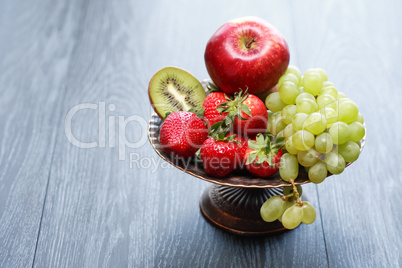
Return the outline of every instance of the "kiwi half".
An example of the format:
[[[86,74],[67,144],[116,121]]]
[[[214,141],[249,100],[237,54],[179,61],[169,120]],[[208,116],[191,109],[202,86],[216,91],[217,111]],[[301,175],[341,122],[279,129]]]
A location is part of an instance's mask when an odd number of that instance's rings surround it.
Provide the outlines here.
[[[165,119],[167,113],[178,111],[187,111],[192,108],[195,110],[201,110],[203,102],[206,97],[206,94],[204,89],[200,82],[190,73],[182,69],[174,67],[165,67],[154,74],[150,81],[148,89],[149,98],[152,106],[156,113],[163,119]]]

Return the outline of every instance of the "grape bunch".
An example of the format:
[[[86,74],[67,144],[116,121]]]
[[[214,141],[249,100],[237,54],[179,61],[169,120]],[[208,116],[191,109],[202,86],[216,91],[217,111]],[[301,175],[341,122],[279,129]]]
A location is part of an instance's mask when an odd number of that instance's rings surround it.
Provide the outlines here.
[[[278,220],[282,223],[285,228],[289,229],[293,229],[300,225],[300,223],[310,224],[314,222],[316,218],[316,213],[315,209],[309,202],[299,200],[302,193],[301,185],[295,186],[292,179],[292,186],[284,187],[283,191],[283,195],[276,195],[269,198],[261,207],[260,212],[262,219],[267,222],[272,222]]]
[[[303,76],[297,67],[290,65],[285,73],[278,82],[279,91],[271,94],[266,98],[265,103],[270,112],[267,131],[274,135],[285,137],[285,145],[286,153],[281,157],[279,173],[282,179],[286,181],[297,178],[299,171],[299,165],[303,166],[308,173],[309,180],[314,183],[321,183],[327,177],[328,173],[339,174],[343,172],[347,162],[354,162],[360,155],[360,141],[365,135],[364,119],[356,104],[343,93],[338,91],[334,84],[328,81],[327,73],[323,69],[317,68],[308,69]]]

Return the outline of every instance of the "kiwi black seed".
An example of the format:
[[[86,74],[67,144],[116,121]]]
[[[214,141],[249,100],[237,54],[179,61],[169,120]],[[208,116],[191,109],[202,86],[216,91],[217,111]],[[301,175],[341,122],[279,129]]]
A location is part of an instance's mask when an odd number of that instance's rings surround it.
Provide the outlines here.
[[[156,113],[163,119],[165,118],[167,113],[171,113],[176,111],[201,110],[203,102],[206,96],[205,90],[199,81],[190,73],[182,69],[174,67],[165,67],[154,74],[150,81],[148,89],[149,98],[152,106]]]

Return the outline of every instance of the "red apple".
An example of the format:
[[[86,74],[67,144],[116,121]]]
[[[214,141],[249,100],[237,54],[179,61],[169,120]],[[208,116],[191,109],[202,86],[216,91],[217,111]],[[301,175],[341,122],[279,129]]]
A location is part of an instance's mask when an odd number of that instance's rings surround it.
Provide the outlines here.
[[[273,88],[277,83],[279,79],[285,72],[289,63],[289,53],[288,46],[284,38],[278,30],[265,20],[257,17],[244,17],[227,22],[216,31],[210,39],[207,44],[204,57],[208,72],[213,82],[225,93],[232,94],[239,91],[248,89],[248,92],[252,94],[260,94]]]

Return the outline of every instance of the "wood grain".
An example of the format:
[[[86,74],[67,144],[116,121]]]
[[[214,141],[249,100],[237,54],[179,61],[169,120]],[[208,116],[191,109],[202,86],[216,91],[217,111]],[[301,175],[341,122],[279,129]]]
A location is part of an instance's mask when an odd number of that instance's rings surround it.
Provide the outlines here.
[[[0,160],[0,267],[7,267],[338,267],[401,267],[402,236],[398,228],[402,223],[401,197],[399,187],[401,180],[401,114],[399,108],[402,98],[398,85],[401,74],[402,55],[400,51],[402,40],[399,20],[402,4],[395,0],[373,1],[264,1],[242,2],[209,0],[200,2],[127,0],[115,1],[77,1],[59,2],[43,0],[34,2],[5,0],[0,3]],[[304,192],[318,210],[316,222],[276,236],[256,238],[235,236],[213,227],[200,215],[199,199],[209,183],[193,177],[162,161],[147,142],[146,124],[152,112],[146,91],[150,77],[159,69],[166,66],[177,66],[188,70],[201,80],[208,77],[203,57],[206,42],[216,29],[228,20],[247,15],[255,15],[266,19],[278,28],[288,41],[292,63],[304,70],[311,67],[323,67],[332,82],[358,104],[367,124],[367,142],[360,159],[340,175],[331,177],[321,185],[304,185]],[[85,149],[71,143],[65,125],[70,110],[84,104],[72,119],[72,135],[83,143],[97,142],[95,148]],[[118,147],[125,138],[132,146]]]
[[[158,168],[148,167],[151,161],[161,161],[147,142],[139,148],[126,150],[126,161],[119,161],[118,148],[103,148],[83,149],[75,147],[69,143],[64,135],[59,135],[57,140],[36,258],[34,266],[88,266],[175,267],[204,266],[219,267],[242,266],[290,266],[298,264],[302,266],[326,266],[325,248],[320,220],[309,228],[303,226],[282,236],[257,239],[237,237],[218,230],[203,219],[199,211],[199,197],[208,184],[160,162]],[[288,35],[292,35],[292,26],[289,13],[278,14],[278,10],[289,10],[287,4],[279,1],[269,4],[261,1],[257,10],[245,4],[231,3],[231,9],[226,11],[222,8],[211,9],[212,2],[185,4],[174,4],[161,1],[152,3],[138,1],[131,4],[124,1],[118,4],[109,2],[90,2],[82,26],[79,46],[73,55],[63,112],[64,116],[76,104],[105,102],[117,106],[114,112],[107,111],[108,116],[125,116],[138,115],[148,120],[151,113],[146,90],[149,79],[158,69],[168,65],[175,65],[189,70],[201,79],[207,77],[203,59],[204,46],[211,34],[224,22],[235,17],[254,12],[271,20]],[[73,122],[75,136],[84,141],[95,141],[98,136],[98,122],[97,111],[85,110],[76,115]],[[131,123],[126,130],[127,140],[139,141],[146,132],[139,123]],[[318,204],[314,185],[306,189],[313,203]],[[141,160],[130,168],[129,153],[137,154]],[[309,247],[299,247],[308,240]],[[172,12],[178,12],[183,16],[172,16]],[[224,7],[225,3],[219,3],[218,7]],[[62,125],[57,131],[64,132]]]
[[[295,2],[293,6],[296,22],[295,29],[301,66],[305,70],[312,67],[321,66],[328,71],[330,80],[334,82],[338,88],[358,104],[367,124],[367,140],[366,145],[359,159],[342,174],[329,179],[318,187],[319,198],[330,267],[398,267],[402,266],[401,251],[402,236],[400,230],[402,211],[400,207],[402,200],[399,190],[401,179],[401,150],[400,127],[401,118],[400,105],[402,97],[395,78],[401,77],[400,65],[402,61],[400,50],[402,39],[402,33],[397,25],[402,8],[401,3],[396,1],[385,1],[380,3],[375,1],[329,2],[314,1],[310,6]]]
[[[69,69],[70,56],[74,46],[77,27],[76,19],[80,12],[80,5],[70,6],[68,2],[38,1],[33,6],[27,1],[1,1],[0,7],[0,147],[0,267],[30,267],[33,262],[52,158],[57,133],[55,128],[61,116],[60,106],[65,92],[65,82]]]

